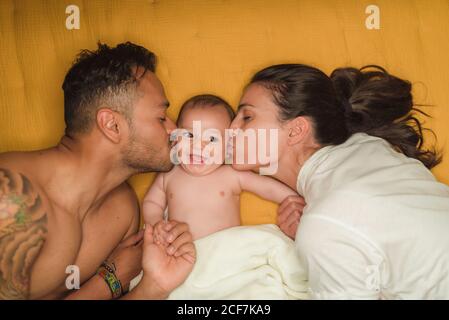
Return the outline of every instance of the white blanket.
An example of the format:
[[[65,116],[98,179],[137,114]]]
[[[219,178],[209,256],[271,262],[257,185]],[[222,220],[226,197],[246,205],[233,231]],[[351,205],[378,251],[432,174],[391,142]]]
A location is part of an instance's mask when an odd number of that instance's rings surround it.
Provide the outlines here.
[[[197,259],[193,271],[182,285],[171,293],[168,299],[308,299],[306,274],[299,261],[295,248],[294,242],[282,233],[276,225],[259,225],[257,226],[241,226],[224,230],[195,241],[197,252]],[[141,278],[139,277],[132,281],[131,287],[135,286]]]

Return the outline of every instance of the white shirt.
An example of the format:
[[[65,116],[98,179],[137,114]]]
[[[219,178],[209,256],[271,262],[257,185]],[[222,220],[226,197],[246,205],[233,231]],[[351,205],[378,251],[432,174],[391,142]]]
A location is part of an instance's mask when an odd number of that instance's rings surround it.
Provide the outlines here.
[[[312,155],[300,170],[297,183],[298,192],[305,197],[307,205],[304,210],[296,236],[296,245],[302,262],[308,271],[310,294],[315,299],[449,299],[449,187],[436,181],[431,172],[420,162],[395,151],[385,140],[358,132],[341,145],[324,147]]]

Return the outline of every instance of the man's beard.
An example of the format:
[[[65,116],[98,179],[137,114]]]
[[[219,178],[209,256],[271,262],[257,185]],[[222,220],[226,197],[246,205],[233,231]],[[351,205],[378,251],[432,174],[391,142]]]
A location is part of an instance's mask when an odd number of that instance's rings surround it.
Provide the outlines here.
[[[155,172],[166,172],[173,168],[173,164],[170,160],[169,153],[166,154],[162,153],[160,149],[150,143],[145,143],[138,139],[133,129],[130,134],[129,142],[126,147],[122,152],[124,165],[136,173]]]

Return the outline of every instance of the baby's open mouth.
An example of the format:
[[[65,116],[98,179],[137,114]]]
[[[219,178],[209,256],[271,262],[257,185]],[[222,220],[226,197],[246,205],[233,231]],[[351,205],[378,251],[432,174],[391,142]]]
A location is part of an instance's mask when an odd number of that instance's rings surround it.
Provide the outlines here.
[[[205,158],[200,155],[192,154],[190,156],[190,164],[205,164],[206,160]]]

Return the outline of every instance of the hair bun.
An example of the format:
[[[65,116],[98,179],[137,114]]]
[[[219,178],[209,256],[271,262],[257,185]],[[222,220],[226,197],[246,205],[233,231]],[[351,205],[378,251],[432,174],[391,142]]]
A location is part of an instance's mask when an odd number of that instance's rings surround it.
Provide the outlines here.
[[[338,97],[343,104],[347,103],[351,104],[350,100],[360,81],[361,76],[361,72],[357,69],[353,68],[338,68],[333,71],[330,76],[335,88]]]

